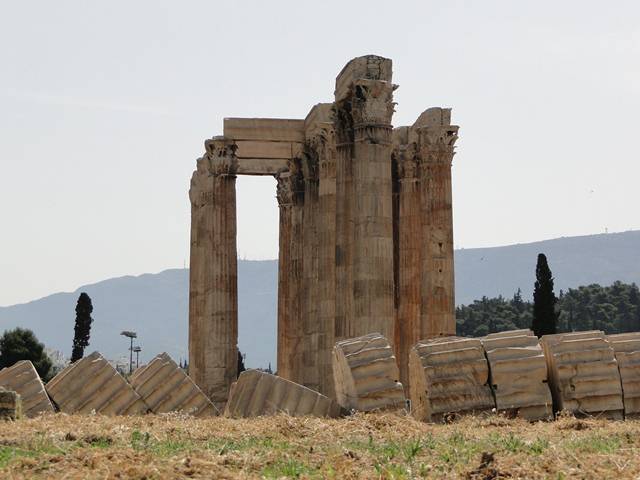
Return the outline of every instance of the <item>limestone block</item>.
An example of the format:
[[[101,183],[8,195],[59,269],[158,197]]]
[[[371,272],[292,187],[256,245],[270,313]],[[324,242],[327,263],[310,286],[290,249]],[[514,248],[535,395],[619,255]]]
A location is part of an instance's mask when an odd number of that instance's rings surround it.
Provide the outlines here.
[[[154,413],[166,413],[176,411],[180,411],[201,417],[217,415],[218,411],[213,404],[193,381],[171,358],[166,352],[156,356],[149,364],[136,370],[129,379],[132,386],[136,392]]]
[[[22,418],[22,404],[20,395],[14,391],[5,389],[0,387],[0,419],[11,420],[16,420]]]
[[[334,401],[319,393],[301,385],[268,373],[256,370],[248,370],[241,373],[237,381],[232,384],[224,414],[227,417],[239,418],[271,415],[281,412],[294,416],[311,415],[321,417],[337,417],[340,413],[340,408]]]
[[[412,415],[419,420],[436,421],[449,413],[462,413],[489,410],[496,406],[489,385],[489,368],[480,339],[464,338],[451,336],[419,341],[411,350],[409,359],[410,392]]]
[[[338,403],[347,410],[369,411],[386,408],[404,408],[406,402],[403,387],[399,381],[399,373],[396,358],[388,341],[384,336],[376,333],[337,342],[333,350],[333,359],[332,363],[336,396]]]
[[[49,395],[60,411],[70,414],[74,413],[87,414],[93,412],[108,415],[128,415],[141,414],[148,411],[148,407],[127,381],[97,352],[93,352],[92,354],[67,367],[46,384],[46,390]]]
[[[498,410],[508,412],[529,420],[551,419],[553,415],[553,406],[551,394],[547,380],[547,367],[543,352],[537,337],[529,330],[516,330],[486,335],[481,340],[488,360],[490,373],[490,384],[496,400],[496,406]]]
[[[635,332],[612,335],[608,335],[607,338],[613,347],[619,370],[622,384],[623,400],[625,413],[625,417],[631,417],[640,415],[640,332]]]
[[[44,385],[32,363],[26,359],[18,362],[12,366],[5,368],[0,371],[0,386],[18,393],[21,396],[23,413],[28,417],[34,417],[43,412],[55,412],[48,395],[45,390]]]
[[[619,419],[623,418],[623,406],[620,374],[612,345],[601,331],[589,331],[549,335],[545,335],[541,339],[549,374],[549,383],[554,403],[554,407],[557,411],[566,410],[576,414],[598,415],[609,418]]]

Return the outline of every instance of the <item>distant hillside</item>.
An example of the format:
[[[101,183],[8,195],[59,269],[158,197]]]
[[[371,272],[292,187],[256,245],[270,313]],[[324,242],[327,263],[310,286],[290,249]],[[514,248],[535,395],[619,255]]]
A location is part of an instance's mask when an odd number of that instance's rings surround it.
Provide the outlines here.
[[[143,350],[141,358],[146,359],[162,351],[168,351],[176,360],[187,356],[188,314],[188,270],[173,269],[154,274],[114,278],[81,287],[72,293],[57,293],[29,303],[0,308],[0,330],[21,326],[29,328],[49,347],[70,354],[75,315],[74,310],[79,292],[86,291],[93,300],[95,321],[92,328],[90,351],[98,350],[113,359],[127,355],[128,342],[118,334],[123,330],[137,330]],[[640,231],[562,238],[534,243],[481,249],[465,249],[456,251],[456,303],[468,303],[483,296],[511,296],[518,288],[522,289],[523,297],[530,298],[532,294],[536,257],[539,252],[546,253],[556,280],[556,290],[593,283],[607,285],[616,280],[640,283]],[[239,267],[239,347],[247,356],[247,366],[275,366],[277,287],[277,261],[241,261]]]
[[[640,231],[627,231],[629,232],[573,237],[567,237],[525,244],[521,244],[499,247],[457,250],[455,254],[456,304],[466,304],[484,296],[511,296],[518,288],[522,289],[523,298],[532,298],[537,253],[545,253],[555,278],[556,294],[561,289],[594,283],[608,285],[618,280],[628,283],[640,283]]]

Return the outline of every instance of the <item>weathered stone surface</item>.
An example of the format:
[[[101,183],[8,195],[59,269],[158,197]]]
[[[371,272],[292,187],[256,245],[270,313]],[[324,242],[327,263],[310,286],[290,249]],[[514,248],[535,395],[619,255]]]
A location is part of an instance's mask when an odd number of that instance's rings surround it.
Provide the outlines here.
[[[412,126],[397,127],[392,134],[393,150],[392,158],[397,180],[394,184],[394,229],[397,234],[394,244],[396,263],[397,299],[397,320],[395,324],[395,348],[398,355],[402,382],[410,388],[410,378],[408,374],[409,352],[412,346],[421,339],[455,335],[455,315],[453,253],[453,233],[451,169],[459,127],[451,124],[451,109],[435,107],[424,111]]]
[[[190,344],[190,371],[195,382],[218,406],[226,401],[229,387],[236,377],[237,309],[235,182],[236,175],[271,175],[276,177],[280,219],[278,299],[278,375],[329,395],[333,395],[332,352],[334,342],[377,332],[389,339],[398,357],[401,382],[407,387],[409,349],[420,339],[455,334],[451,165],[459,128],[451,123],[451,109],[435,107],[425,110],[412,125],[392,130],[393,105],[392,60],[369,54],[350,60],[336,78],[333,103],[316,103],[305,119],[225,118],[224,135],[205,141],[206,152],[198,162],[191,181]]]
[[[237,376],[237,338],[238,332],[237,311],[236,188],[235,190],[237,159],[235,155],[236,146],[228,139],[216,137],[205,142],[206,154],[197,161],[197,168],[192,177],[189,193],[191,204],[191,236],[189,318],[189,358],[190,376],[208,397],[219,407],[226,402],[230,386]]]
[[[536,336],[529,330],[515,330],[487,335],[481,339],[482,344],[488,360],[490,372],[490,384],[496,400],[496,406],[499,411],[506,411],[529,420],[553,419],[553,403],[547,380],[547,367],[542,349]]]
[[[598,415],[603,417],[620,419],[624,416],[620,375],[612,346],[602,331],[589,331],[562,334],[546,335],[541,338],[549,373],[549,382],[554,403],[554,408],[558,411],[566,410],[578,414]]]
[[[20,395],[17,392],[0,387],[0,419],[9,420],[16,420],[22,418],[22,404]]]
[[[411,349],[409,365],[411,409],[414,418],[427,421],[437,421],[449,413],[461,413],[485,411],[496,407],[489,385],[489,368],[480,339],[461,338],[452,336],[420,341]]]
[[[62,413],[73,413],[86,414],[93,412],[106,415],[130,415],[147,413],[148,407],[125,379],[97,352],[93,352],[92,354],[67,367],[46,384],[46,391]]]
[[[237,381],[232,386],[224,414],[227,417],[239,418],[271,415],[282,412],[294,416],[311,415],[321,417],[337,417],[340,413],[340,408],[334,401],[319,393],[303,386],[271,374],[256,370],[248,370],[241,373]]]
[[[376,333],[337,342],[333,351],[333,372],[337,402],[347,410],[369,411],[387,408],[404,408],[406,402],[402,384],[398,381],[399,375],[396,358],[388,341],[384,336]]]
[[[186,373],[175,363],[166,352],[158,355],[146,365],[136,370],[128,380],[136,392],[154,413],[164,413],[180,411],[199,417],[212,416],[218,414],[217,410],[213,404]]]
[[[635,332],[612,335],[608,335],[607,338],[613,347],[619,370],[622,384],[623,400],[625,413],[625,417],[636,417],[640,415],[640,332]]]
[[[26,417],[33,417],[41,413],[53,412],[54,410],[48,395],[45,390],[44,385],[33,365],[29,360],[16,362],[13,366],[5,368],[0,371],[0,387],[17,392],[20,396],[22,401],[22,408]]]

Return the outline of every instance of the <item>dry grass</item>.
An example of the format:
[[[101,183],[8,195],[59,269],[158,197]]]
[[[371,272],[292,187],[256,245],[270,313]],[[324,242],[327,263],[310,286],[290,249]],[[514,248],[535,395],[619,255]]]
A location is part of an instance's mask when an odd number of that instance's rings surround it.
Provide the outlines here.
[[[469,417],[448,425],[427,425],[400,414],[387,413],[356,416],[335,420],[281,416],[246,420],[215,418],[200,420],[178,415],[110,418],[98,416],[47,415],[37,419],[0,423],[0,478],[284,478],[555,478],[614,478],[618,480],[640,477],[640,421],[615,422],[602,420],[579,420],[567,417],[555,422],[531,424],[495,416]]]

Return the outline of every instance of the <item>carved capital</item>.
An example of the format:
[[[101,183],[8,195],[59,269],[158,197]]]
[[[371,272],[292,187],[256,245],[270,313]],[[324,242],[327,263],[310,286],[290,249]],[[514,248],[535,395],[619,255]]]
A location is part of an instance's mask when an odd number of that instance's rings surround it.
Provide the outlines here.
[[[209,170],[212,175],[234,175],[237,169],[237,161],[235,156],[236,144],[231,140],[221,137],[215,137],[212,139],[205,141],[206,156],[209,158]]]
[[[353,122],[355,127],[380,126],[390,126],[395,104],[393,101],[393,91],[397,86],[385,81],[375,80],[359,79],[353,84],[351,97]]]
[[[276,193],[277,200],[280,207],[295,205],[303,194],[303,189],[300,168],[297,161],[290,161],[288,169],[278,172],[275,177],[277,182]]]
[[[419,142],[419,152],[422,160],[431,163],[442,163],[451,162],[454,154],[455,144],[458,138],[458,126],[447,125],[445,126],[431,126],[418,128]]]

